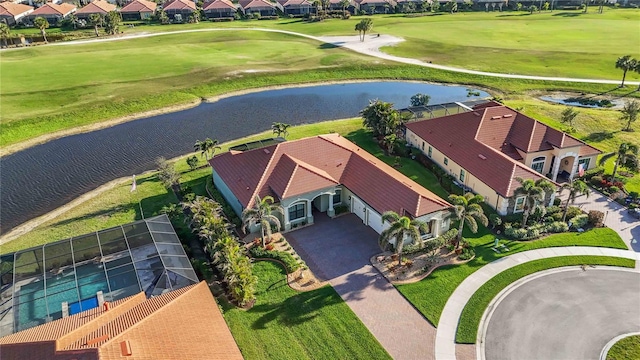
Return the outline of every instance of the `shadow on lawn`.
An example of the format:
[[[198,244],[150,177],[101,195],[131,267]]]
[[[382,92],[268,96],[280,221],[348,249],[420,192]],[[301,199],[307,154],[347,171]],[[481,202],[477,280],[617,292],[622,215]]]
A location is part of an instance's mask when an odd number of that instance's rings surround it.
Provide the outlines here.
[[[594,132],[582,138],[581,140],[588,142],[599,142],[612,139],[618,131],[614,132],[606,131],[602,131],[598,132]]]

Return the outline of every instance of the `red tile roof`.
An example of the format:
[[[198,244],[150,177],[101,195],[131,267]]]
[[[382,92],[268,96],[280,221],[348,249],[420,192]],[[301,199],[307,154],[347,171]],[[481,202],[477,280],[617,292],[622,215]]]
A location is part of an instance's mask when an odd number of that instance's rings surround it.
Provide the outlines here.
[[[335,133],[286,142],[264,148],[238,153],[225,153],[215,156],[210,162],[215,172],[219,175],[245,208],[250,207],[256,194],[261,197],[268,195],[281,199],[342,184],[373,208],[380,213],[390,210],[416,217],[451,207],[447,202],[341,136]]]
[[[143,293],[113,303],[109,311],[94,309],[11,335],[1,339],[0,358],[8,359],[121,359],[123,342],[130,348],[133,358],[142,359],[242,359],[241,354],[228,328],[206,283],[201,283],[170,292],[147,300]]]
[[[2,2],[0,5],[0,15],[8,15],[13,17],[17,16],[34,9],[33,7],[22,4],[15,4],[11,2]]]
[[[274,4],[266,0],[254,0],[250,2],[245,6],[242,7],[246,9],[253,8],[262,8],[266,7],[270,8],[274,8],[275,6]]]
[[[278,2],[285,7],[291,6],[294,5],[303,5],[312,6],[311,2],[310,2],[307,0],[279,0]]]
[[[121,13],[126,12],[154,12],[157,6],[157,4],[153,2],[145,0],[134,0],[119,10]]]
[[[106,15],[108,12],[116,10],[117,6],[106,1],[102,0],[95,0],[82,8],[76,12],[76,15],[89,14],[99,13],[100,14]]]
[[[467,171],[505,197],[510,197],[518,186],[515,177],[535,179],[544,178],[538,173],[518,161],[523,159],[518,150],[525,153],[549,150],[555,147],[560,148],[579,146],[580,155],[591,155],[600,153],[600,151],[571,136],[547,126],[512,109],[497,103],[488,103],[473,108],[477,111],[463,113],[407,124],[407,128],[423,139],[447,157],[461,166]]]
[[[30,14],[30,16],[42,16],[51,15],[64,16],[76,10],[77,8],[76,6],[71,4],[65,3],[58,4],[50,3],[46,3],[46,4],[37,9]]]
[[[215,1],[206,2],[203,6],[203,10],[218,9],[231,9],[236,10],[237,8],[235,4],[228,0],[213,0]]]
[[[189,0],[172,0],[165,2],[165,3],[163,7],[164,10],[179,10],[190,9],[195,11],[197,8],[196,4],[193,1]]]

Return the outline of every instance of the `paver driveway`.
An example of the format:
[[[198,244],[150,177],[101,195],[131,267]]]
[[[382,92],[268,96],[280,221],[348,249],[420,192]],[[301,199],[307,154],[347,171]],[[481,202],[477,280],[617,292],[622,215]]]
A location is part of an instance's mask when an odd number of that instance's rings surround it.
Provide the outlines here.
[[[370,264],[369,259],[374,255],[381,252],[377,242],[378,236],[372,229],[364,225],[356,215],[348,214],[332,220],[323,214],[316,214],[315,225],[287,233],[287,239],[316,275],[328,281],[395,360],[408,359],[434,359],[435,328]]]

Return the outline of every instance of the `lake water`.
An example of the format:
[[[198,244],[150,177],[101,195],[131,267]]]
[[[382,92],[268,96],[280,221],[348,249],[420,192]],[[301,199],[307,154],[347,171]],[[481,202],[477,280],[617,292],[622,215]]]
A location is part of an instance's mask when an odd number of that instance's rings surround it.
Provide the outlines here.
[[[372,82],[316,86],[273,90],[226,98],[214,103],[204,103],[192,109],[137,120],[93,132],[69,136],[48,142],[2,158],[2,167],[0,173],[0,233],[5,233],[20,224],[57,208],[111,180],[140,173],[154,168],[154,159],[160,157],[171,158],[192,151],[195,140],[209,137],[223,142],[270,129],[272,122],[282,122],[297,125],[358,116],[359,111],[368,105],[370,99],[378,99],[394,103],[397,108],[407,107],[411,96],[418,93],[431,95],[431,104],[468,100],[466,87],[406,82]],[[485,92],[480,91],[480,97],[490,96]]]

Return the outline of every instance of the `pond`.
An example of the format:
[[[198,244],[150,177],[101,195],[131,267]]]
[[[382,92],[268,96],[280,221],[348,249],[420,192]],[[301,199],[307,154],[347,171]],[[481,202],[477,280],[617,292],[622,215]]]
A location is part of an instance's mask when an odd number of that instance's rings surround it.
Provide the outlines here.
[[[573,97],[555,96],[541,96],[540,99],[545,101],[571,106],[589,108],[621,108],[625,103],[621,100],[599,100],[584,98]]]
[[[393,102],[397,108],[407,107],[411,96],[418,93],[431,95],[431,104],[469,100],[466,87],[407,82],[368,82],[314,86],[265,91],[226,98],[214,103],[204,103],[188,110],[140,119],[97,131],[64,137],[3,157],[0,178],[2,189],[0,193],[0,233],[5,233],[20,224],[57,208],[111,180],[140,173],[154,168],[154,160],[158,157],[172,158],[192,151],[195,140],[209,137],[223,142],[270,129],[272,122],[282,122],[294,125],[353,117],[373,99]],[[479,97],[490,96],[486,92],[480,91]]]

